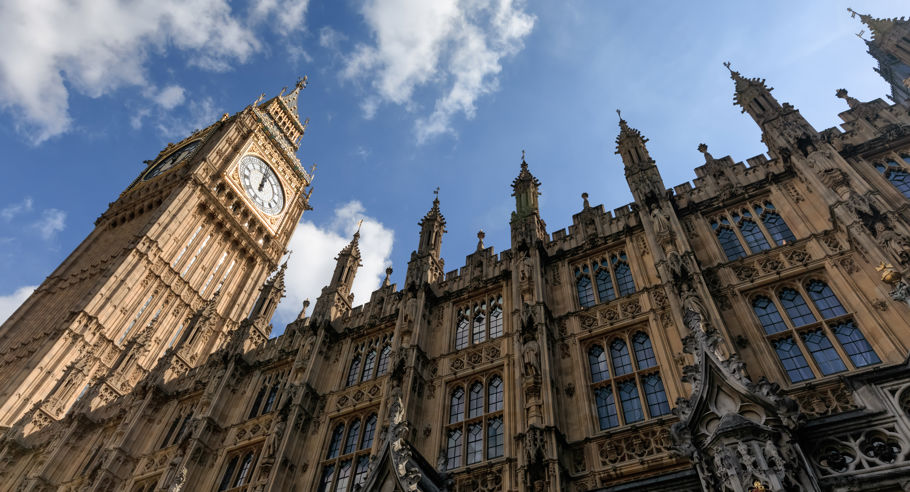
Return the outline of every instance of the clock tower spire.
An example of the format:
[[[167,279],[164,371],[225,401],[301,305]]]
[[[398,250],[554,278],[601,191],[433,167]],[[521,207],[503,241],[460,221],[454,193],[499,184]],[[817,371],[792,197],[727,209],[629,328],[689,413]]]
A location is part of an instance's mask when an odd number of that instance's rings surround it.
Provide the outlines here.
[[[0,370],[5,376],[0,385],[0,429],[16,425],[27,434],[53,420],[62,418],[80,396],[108,399],[127,392],[163,357],[170,341],[178,338],[205,306],[210,319],[193,355],[186,355],[182,367],[193,367],[228,340],[226,334],[237,328],[254,304],[260,286],[277,267],[296,224],[307,207],[312,178],[296,156],[306,125],[298,115],[301,94],[308,81],[304,76],[291,91],[251,105],[165,147],[98,219],[92,232],[0,328]],[[142,351],[142,357],[129,357],[132,350]],[[93,384],[93,391],[78,390]]]

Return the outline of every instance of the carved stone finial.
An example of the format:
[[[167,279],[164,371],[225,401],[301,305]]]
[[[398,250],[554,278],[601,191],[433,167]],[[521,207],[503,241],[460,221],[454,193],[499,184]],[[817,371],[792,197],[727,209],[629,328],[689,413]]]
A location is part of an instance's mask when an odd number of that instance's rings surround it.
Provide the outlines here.
[[[483,230],[482,229],[478,231],[477,235],[478,241],[477,250],[479,251],[483,249],[484,249],[484,245],[483,240],[485,236],[485,234]]]
[[[836,90],[836,97],[843,99],[847,102],[848,106],[852,109],[862,104],[857,99],[852,97],[848,95],[848,91],[843,88]]]
[[[393,272],[393,271],[392,267],[387,267],[385,271],[386,272],[386,276],[385,277],[382,285],[384,286],[388,286],[391,284],[390,279],[390,277]]]
[[[581,195],[581,196],[583,200],[583,208],[585,209],[590,208],[588,197],[589,199],[589,197],[588,193],[584,192]]]

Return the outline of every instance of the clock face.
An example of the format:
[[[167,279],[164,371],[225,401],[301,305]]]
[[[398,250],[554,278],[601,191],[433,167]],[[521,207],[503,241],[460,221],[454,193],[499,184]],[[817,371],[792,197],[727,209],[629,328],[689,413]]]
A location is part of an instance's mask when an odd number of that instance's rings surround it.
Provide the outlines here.
[[[201,144],[202,140],[196,140],[185,145],[161,160],[156,164],[144,175],[143,180],[148,180],[157,176],[167,171],[188,158]]]
[[[260,210],[271,215],[277,215],[284,207],[284,195],[282,187],[273,169],[261,159],[252,155],[246,155],[240,161],[238,169],[242,185],[246,194]]]

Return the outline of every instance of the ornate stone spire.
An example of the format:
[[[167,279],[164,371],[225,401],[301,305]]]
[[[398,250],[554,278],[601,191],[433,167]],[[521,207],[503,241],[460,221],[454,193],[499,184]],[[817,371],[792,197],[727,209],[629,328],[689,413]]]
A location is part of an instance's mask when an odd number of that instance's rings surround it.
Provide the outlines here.
[[[880,40],[902,19],[883,19],[875,18],[867,14],[861,14],[848,7],[847,9],[853,18],[859,16],[861,21],[868,27],[871,33],[873,42]]]
[[[305,75],[301,78],[299,78],[293,90],[289,94],[280,96],[283,101],[292,112],[297,113],[298,111],[298,98],[300,91],[306,88],[307,84],[307,76]]]
[[[735,83],[734,104],[740,106],[743,112],[748,112],[757,122],[761,123],[765,117],[780,110],[780,105],[776,99],[770,94],[773,88],[766,86],[765,79],[757,78],[747,78],[742,76],[739,72],[732,69],[730,62],[725,62],[724,65],[730,72],[731,78]]]
[[[513,214],[513,220],[516,218],[523,218],[529,215],[538,213],[538,196],[540,195],[539,188],[541,184],[539,180],[530,173],[524,150],[522,150],[522,157],[519,175],[513,180],[512,185],[513,191],[512,196],[516,197],[516,210]]]
[[[441,240],[442,236],[446,231],[445,227],[446,221],[439,208],[439,188],[434,189],[434,198],[431,208],[418,224],[421,227],[420,238],[417,254],[422,255],[429,254],[435,258],[439,258],[441,246]]]
[[[653,162],[648,152],[646,145],[648,139],[641,135],[639,130],[629,127],[626,121],[622,118],[620,110],[616,110],[619,117],[620,134],[615,138],[617,146],[615,153],[621,156],[626,168],[635,167],[648,162]]]

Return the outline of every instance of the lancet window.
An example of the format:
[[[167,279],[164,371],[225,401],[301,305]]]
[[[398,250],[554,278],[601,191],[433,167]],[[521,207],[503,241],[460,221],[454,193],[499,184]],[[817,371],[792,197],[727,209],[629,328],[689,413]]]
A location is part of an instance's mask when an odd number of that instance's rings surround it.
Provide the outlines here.
[[[189,425],[193,416],[193,408],[192,404],[182,404],[175,411],[172,418],[168,424],[164,435],[159,445],[159,449],[178,444],[184,436],[189,430]]]
[[[892,185],[906,197],[910,199],[910,174],[908,174],[907,167],[910,166],[910,155],[901,155],[901,159],[904,163],[900,165],[896,159],[888,159],[883,162],[876,162],[874,166]]]
[[[455,349],[459,350],[473,344],[477,344],[503,336],[503,318],[502,295],[495,294],[476,301],[464,304],[456,312],[454,341]]]
[[[778,246],[790,243],[796,240],[792,232],[771,202],[765,201],[755,203],[739,209],[728,211],[714,218],[710,223],[720,245],[729,261],[731,261]]]
[[[248,414],[248,418],[253,418],[277,410],[281,397],[287,376],[289,370],[282,370],[263,375],[260,382]]]
[[[218,488],[218,492],[239,492],[248,490],[257,465],[260,453],[260,447],[251,447],[231,452],[225,459],[225,465]]]
[[[359,415],[335,423],[330,434],[326,452],[318,485],[318,491],[323,492],[337,491],[344,492],[352,490],[366,479],[370,455],[375,438],[377,425],[377,415],[374,411],[363,415]]]
[[[451,470],[461,467],[504,456],[504,428],[503,421],[504,383],[499,373],[482,377],[478,377],[452,387],[449,393],[445,436],[446,470]]]
[[[391,352],[392,334],[388,333],[355,343],[345,382],[346,386],[350,386],[385,375],[388,369]]]
[[[580,306],[589,307],[634,293],[636,289],[626,253],[622,251],[619,251],[576,265],[574,269],[576,291]]]
[[[670,409],[657,362],[649,336],[642,329],[625,333],[613,334],[588,341],[586,345],[591,382],[590,386],[596,411],[598,427],[603,430],[669,414]]]
[[[751,298],[752,307],[769,343],[776,353],[791,382],[796,383],[880,363],[880,359],[859,328],[852,313],[848,312],[829,286],[819,278],[811,277],[801,282],[789,283],[755,293]]]

